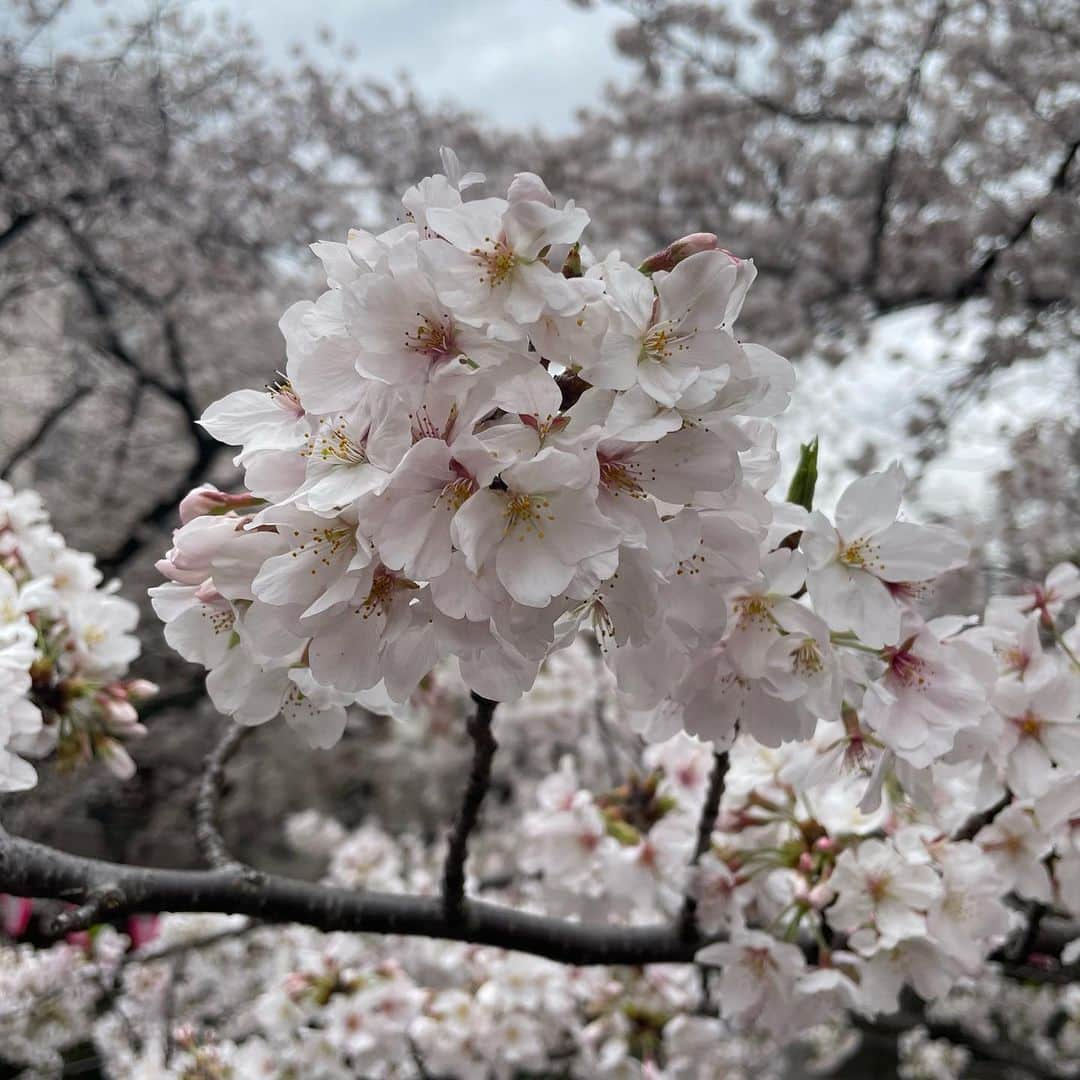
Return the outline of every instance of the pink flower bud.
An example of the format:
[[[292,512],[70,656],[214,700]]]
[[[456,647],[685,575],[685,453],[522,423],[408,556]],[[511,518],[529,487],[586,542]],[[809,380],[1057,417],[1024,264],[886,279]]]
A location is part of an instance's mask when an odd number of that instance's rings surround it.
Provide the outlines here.
[[[133,726],[138,726],[138,714],[134,706],[128,701],[105,695],[101,695],[98,700],[108,729],[114,733],[119,733]]]
[[[136,678],[125,682],[125,690],[130,700],[137,701],[144,701],[156,696],[160,692],[158,684],[143,678]]]
[[[179,504],[179,514],[182,525],[196,518],[210,513],[215,509],[222,507],[246,505],[253,501],[251,494],[246,492],[236,494],[224,493],[211,484],[206,483],[190,491]]]
[[[799,856],[798,865],[798,869],[804,873],[809,873],[813,870],[814,862],[813,858],[809,852],[804,852]]]
[[[160,934],[160,920],[158,916],[153,914],[132,915],[127,921],[126,930],[134,949],[138,949],[156,939]]]
[[[222,595],[214,585],[213,580],[208,578],[201,583],[195,593],[195,598],[201,603],[210,605],[215,603],[224,599]]]
[[[707,251],[720,250],[718,237],[711,233],[694,233],[683,237],[673,242],[663,249],[651,255],[640,264],[639,269],[642,273],[650,274],[661,270],[670,271],[679,263],[692,255]]]
[[[13,896],[6,894],[0,894],[0,924],[5,935],[13,939],[21,937],[25,932],[29,924],[32,914],[32,902],[29,898]]]
[[[83,930],[71,932],[65,935],[65,939],[68,944],[81,949],[88,955],[90,954],[92,945],[90,936],[88,931]]]
[[[829,885],[823,882],[813,887],[809,892],[807,896],[807,902],[816,910],[822,910],[831,902],[833,895],[833,891]]]
[[[821,852],[830,852],[836,849],[836,843],[831,837],[825,836],[821,836],[813,844],[814,850]]]
[[[95,739],[95,755],[102,759],[108,769],[121,780],[129,780],[136,772],[135,762],[121,744],[115,739],[106,736]]]

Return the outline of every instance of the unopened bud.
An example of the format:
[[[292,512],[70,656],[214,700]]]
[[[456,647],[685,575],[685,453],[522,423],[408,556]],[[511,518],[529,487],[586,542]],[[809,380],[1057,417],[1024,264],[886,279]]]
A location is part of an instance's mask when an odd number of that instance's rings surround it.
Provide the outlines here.
[[[179,514],[182,525],[196,518],[210,513],[217,509],[251,504],[254,498],[247,492],[232,494],[220,491],[215,485],[207,483],[191,490],[179,504]]]
[[[836,843],[830,836],[823,836],[816,839],[813,845],[814,850],[821,852],[830,852],[836,849]]]
[[[127,695],[130,700],[138,702],[150,699],[159,694],[159,685],[145,678],[137,678],[128,681],[124,684]]]
[[[160,917],[154,914],[137,914],[130,917],[126,924],[126,931],[134,949],[137,949],[156,939],[160,934]]]
[[[663,249],[651,255],[642,262],[638,268],[643,274],[651,274],[661,270],[671,271],[677,264],[695,254],[707,251],[721,250],[717,235],[710,233],[694,233],[683,237],[673,242]]]
[[[222,595],[215,586],[212,579],[208,578],[199,585],[194,595],[199,602],[208,605],[213,604],[223,599]]]
[[[13,939],[21,937],[26,931],[31,919],[33,910],[32,902],[29,898],[0,894],[0,924],[6,936]]]
[[[810,853],[805,851],[799,855],[798,864],[798,869],[804,873],[808,873],[813,870],[814,862],[813,858]]]
[[[98,698],[107,729],[113,734],[124,735],[133,728],[140,727],[138,714],[134,706],[128,701],[106,695],[102,695]]]
[[[94,745],[95,754],[102,760],[110,771],[121,780],[129,780],[136,772],[135,762],[121,744],[115,739],[106,736],[96,738]]]
[[[819,911],[826,907],[832,899],[833,895],[833,891],[827,883],[820,883],[809,890],[807,897],[807,901],[812,908]]]

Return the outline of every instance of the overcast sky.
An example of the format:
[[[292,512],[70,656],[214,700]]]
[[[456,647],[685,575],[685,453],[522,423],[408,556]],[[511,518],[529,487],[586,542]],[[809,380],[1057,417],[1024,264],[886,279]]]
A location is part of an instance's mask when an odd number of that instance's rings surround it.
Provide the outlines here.
[[[405,71],[421,93],[429,99],[454,101],[507,126],[564,130],[572,124],[574,109],[599,99],[606,81],[628,78],[633,68],[614,52],[612,32],[627,17],[602,4],[585,11],[564,0],[224,0],[180,0],[190,12],[209,13],[222,9],[253,26],[274,61],[288,63],[290,44],[300,42],[317,54],[320,26],[331,29],[338,45],[351,44],[356,51],[355,63],[365,76],[388,80]],[[106,5],[89,0],[71,0],[69,12],[55,29],[35,42],[35,49],[68,48],[90,39],[103,20],[103,8],[116,14],[137,13],[148,7],[148,0],[110,0]]]

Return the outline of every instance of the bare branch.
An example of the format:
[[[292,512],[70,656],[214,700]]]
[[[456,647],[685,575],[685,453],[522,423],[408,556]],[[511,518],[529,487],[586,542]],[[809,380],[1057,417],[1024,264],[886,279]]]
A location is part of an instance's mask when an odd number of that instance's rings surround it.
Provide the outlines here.
[[[0,831],[0,893],[63,900],[83,905],[71,917],[72,926],[107,915],[109,919],[150,912],[208,912],[246,915],[267,923],[299,923],[319,930],[429,937],[511,949],[578,966],[689,963],[703,945],[724,936],[683,935],[678,924],[639,926],[587,924],[533,914],[477,900],[464,901],[460,917],[448,916],[442,897],[393,894],[341,888],[266,874],[257,885],[245,873],[232,870],[186,871],[123,865],[71,855]],[[1043,921],[1035,948],[1046,955],[1057,955],[1077,934],[1076,924],[1058,919]]]
[[[880,171],[876,195],[873,227],[870,238],[870,248],[864,278],[876,294],[880,274],[882,250],[889,217],[889,208],[899,156],[905,132],[909,126],[912,108],[919,95],[924,65],[938,38],[947,12],[947,4],[942,0],[935,11],[909,74],[902,107],[892,126],[892,135],[888,153]]]
[[[478,820],[482,803],[490,784],[492,763],[497,745],[491,730],[496,703],[473,693],[472,697],[477,707],[468,722],[468,731],[474,747],[472,764],[461,807],[450,837],[442,878],[442,900],[445,917],[452,923],[462,922],[465,911],[465,867],[468,851],[468,839]]]
[[[7,479],[18,464],[43,444],[55,426],[69,410],[91,391],[92,387],[88,384],[79,382],[66,395],[43,416],[34,432],[14,449],[0,470],[0,479]]]
[[[237,871],[252,875],[252,870],[230,856],[217,825],[219,804],[226,778],[225,768],[229,760],[243,739],[253,729],[235,723],[227,731],[205,760],[203,773],[200,782],[195,811],[195,835],[200,848],[209,865],[217,869]]]
[[[62,912],[54,918],[48,929],[49,936],[58,938],[67,934],[87,929],[96,923],[104,921],[108,914],[122,903],[123,897],[118,888],[112,885],[103,885],[90,892],[84,902],[75,907]]]
[[[701,858],[709,849],[713,830],[715,826],[724,789],[725,778],[729,767],[729,755],[727,751],[720,753],[714,752],[712,769],[698,824],[695,845],[690,865],[692,875]],[[698,903],[689,888],[685,896],[678,923],[680,936],[685,940],[693,940],[697,934],[696,916]]]
[[[1008,792],[986,810],[973,814],[961,827],[952,838],[956,841],[971,841],[983,827],[991,823],[1002,810],[1010,804],[1012,795]]]

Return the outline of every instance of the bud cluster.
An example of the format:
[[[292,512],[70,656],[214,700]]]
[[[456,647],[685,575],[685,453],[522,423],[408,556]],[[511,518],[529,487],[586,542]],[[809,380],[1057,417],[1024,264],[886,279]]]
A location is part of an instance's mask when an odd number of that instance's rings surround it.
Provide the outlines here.
[[[100,757],[118,776],[129,777],[136,768],[123,744],[145,734],[135,705],[156,693],[157,687],[147,680],[126,678],[127,667],[140,651],[133,632],[139,615],[135,605],[113,594],[113,586],[104,586],[92,556],[68,548],[62,537],[51,528],[40,498],[32,491],[16,492],[0,481],[0,791],[23,790],[36,784],[36,772],[26,759],[55,754],[61,765],[69,766]]]

